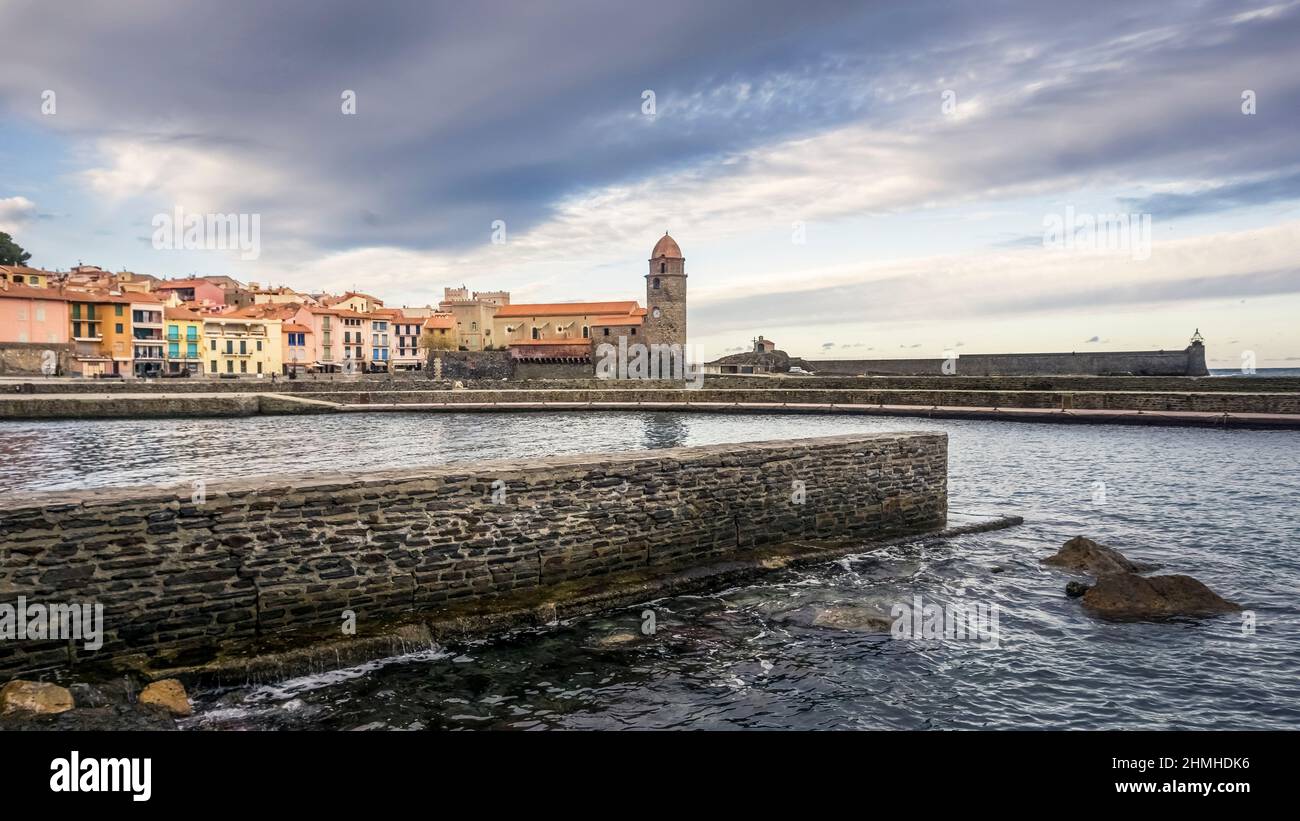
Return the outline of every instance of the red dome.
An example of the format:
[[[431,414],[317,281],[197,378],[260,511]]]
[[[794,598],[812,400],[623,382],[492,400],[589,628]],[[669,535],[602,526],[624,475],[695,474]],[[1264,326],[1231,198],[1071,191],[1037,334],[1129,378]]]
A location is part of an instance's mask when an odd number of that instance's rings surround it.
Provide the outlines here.
[[[666,258],[682,259],[683,258],[680,248],[675,240],[665,231],[665,234],[657,243],[652,251],[651,259]]]

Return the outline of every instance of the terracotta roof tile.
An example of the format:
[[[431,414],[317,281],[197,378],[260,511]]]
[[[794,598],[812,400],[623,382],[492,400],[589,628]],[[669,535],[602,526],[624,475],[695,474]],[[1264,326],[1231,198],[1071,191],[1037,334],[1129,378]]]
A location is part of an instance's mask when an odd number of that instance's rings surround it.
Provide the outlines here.
[[[494,315],[499,318],[545,316],[629,315],[639,307],[635,301],[615,301],[608,302],[537,303],[533,304],[522,303],[503,306]]]

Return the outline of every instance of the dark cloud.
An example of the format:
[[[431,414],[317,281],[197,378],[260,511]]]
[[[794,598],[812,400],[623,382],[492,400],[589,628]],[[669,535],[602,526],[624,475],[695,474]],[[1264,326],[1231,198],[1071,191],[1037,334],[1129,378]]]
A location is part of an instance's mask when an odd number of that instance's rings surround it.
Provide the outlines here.
[[[744,328],[762,324],[777,325],[793,316],[813,316],[826,323],[957,320],[978,317],[1001,317],[1081,308],[1099,309],[1230,298],[1243,294],[1262,296],[1300,293],[1300,267],[1188,278],[1174,281],[1095,282],[1067,289],[1046,287],[1037,290],[989,289],[942,272],[904,275],[884,279],[791,292],[747,294],[726,300],[717,300],[692,309],[692,321],[721,329]]]
[[[1156,218],[1171,218],[1206,213],[1210,213],[1300,199],[1300,172],[1265,179],[1253,180],[1215,186],[1193,193],[1160,193],[1141,198],[1125,198],[1120,201],[1129,212],[1150,213]]]
[[[780,0],[662,0],[656,3],[566,2],[429,3],[316,1],[212,3],[138,0],[129,4],[10,2],[0,8],[0,31],[6,32],[0,103],[10,114],[74,140],[120,138],[157,152],[179,147],[209,152],[233,165],[219,208],[263,213],[270,237],[288,233],[321,251],[384,243],[418,249],[462,247],[486,241],[490,221],[504,218],[515,236],[547,219],[564,196],[689,168],[705,175],[728,173],[717,161],[729,153],[858,121],[928,140],[950,196],[985,196],[1046,180],[1227,179],[1254,175],[1258,182],[1226,184],[1205,195],[1166,195],[1135,201],[1134,207],[1168,215],[1286,199],[1300,189],[1300,175],[1276,176],[1300,163],[1295,132],[1300,115],[1300,82],[1288,66],[1300,33],[1300,13],[1294,7],[1255,21],[1229,22],[1237,3],[1175,2],[1096,9],[1028,2],[864,4],[809,0],[793,8]],[[952,87],[960,101],[983,101],[997,115],[952,125],[939,119],[939,86]],[[47,87],[59,91],[58,117],[34,115],[33,95]],[[236,161],[278,174],[273,191],[260,189]],[[1258,114],[1248,117],[1238,111],[1243,86],[1258,92]],[[640,114],[642,89],[655,90],[659,114],[652,120]],[[342,116],[339,96],[345,88],[357,92],[357,115]],[[1006,240],[1011,246],[1042,242],[1036,235]]]

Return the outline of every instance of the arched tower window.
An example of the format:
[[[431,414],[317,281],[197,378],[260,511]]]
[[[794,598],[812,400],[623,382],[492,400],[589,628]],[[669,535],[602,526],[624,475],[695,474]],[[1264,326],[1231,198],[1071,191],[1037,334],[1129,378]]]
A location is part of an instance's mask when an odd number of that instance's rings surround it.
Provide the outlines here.
[[[660,267],[660,272],[662,273],[666,272],[666,264],[665,262],[661,262]]]
[[[582,331],[582,336],[585,340],[590,337],[590,331],[589,326],[583,326]]]
[[[660,279],[655,277],[652,281],[652,288],[656,290],[660,289]]]

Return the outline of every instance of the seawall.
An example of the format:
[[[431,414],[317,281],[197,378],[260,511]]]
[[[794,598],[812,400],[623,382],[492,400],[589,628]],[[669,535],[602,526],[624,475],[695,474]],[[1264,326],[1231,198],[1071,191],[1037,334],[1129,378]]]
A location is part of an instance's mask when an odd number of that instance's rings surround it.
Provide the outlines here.
[[[1234,415],[1233,419],[1210,419],[1213,424],[1253,423],[1274,426],[1300,425],[1300,392],[999,390],[873,389],[753,386],[744,388],[605,388],[583,389],[340,390],[299,393],[196,393],[30,394],[0,395],[0,419],[63,419],[237,416],[379,410],[459,410],[562,409],[566,403],[577,409],[619,410],[653,405],[695,410],[713,406],[822,409],[871,413],[890,409],[891,415],[931,415],[960,411],[968,418],[996,418],[1007,409],[1073,412],[1075,422],[1094,417],[1093,421],[1105,421],[1120,413],[1164,414],[1165,423],[1201,424],[1203,415]],[[1055,418],[1049,414],[1038,414],[1034,419]]]
[[[962,354],[952,362],[942,358],[917,359],[839,360],[809,360],[809,364],[819,373],[860,374],[942,375],[945,364],[964,375],[981,376],[1105,375],[1128,374],[1143,376],[1208,376],[1203,344],[1193,344],[1182,350],[1163,351],[978,354]]]
[[[16,496],[0,512],[0,602],[101,603],[105,609],[103,647],[93,652],[74,642],[27,639],[0,642],[0,674],[17,675],[72,666],[150,672],[219,663],[224,658],[340,638],[344,610],[354,612],[360,632],[406,620],[480,619],[523,595],[541,606],[574,599],[583,586],[630,575],[639,583],[713,562],[740,559],[769,547],[794,542],[860,541],[934,531],[946,523],[947,439],[942,433],[864,435],[454,465],[352,476],[326,476],[153,489],[132,488]]]

